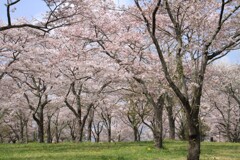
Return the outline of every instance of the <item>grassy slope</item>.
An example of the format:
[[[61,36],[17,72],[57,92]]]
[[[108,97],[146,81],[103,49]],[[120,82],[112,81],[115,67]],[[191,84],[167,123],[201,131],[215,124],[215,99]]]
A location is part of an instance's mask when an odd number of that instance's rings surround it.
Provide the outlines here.
[[[0,144],[0,160],[185,160],[187,153],[186,151],[187,147],[187,143],[179,141],[165,141],[165,149],[161,150],[154,149],[152,142],[130,143],[102,143],[98,144],[92,143],[84,143],[80,144],[76,143],[44,144],[39,144],[35,143],[27,144]],[[202,145],[202,150],[201,159],[208,160],[240,160],[240,144],[224,143],[211,143],[204,142]]]

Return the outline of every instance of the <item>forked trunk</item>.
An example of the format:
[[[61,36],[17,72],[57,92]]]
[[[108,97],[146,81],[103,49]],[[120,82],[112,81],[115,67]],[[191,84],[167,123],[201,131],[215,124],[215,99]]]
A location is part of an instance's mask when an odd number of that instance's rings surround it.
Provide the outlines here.
[[[96,134],[96,141],[97,143],[100,142],[100,134]]]

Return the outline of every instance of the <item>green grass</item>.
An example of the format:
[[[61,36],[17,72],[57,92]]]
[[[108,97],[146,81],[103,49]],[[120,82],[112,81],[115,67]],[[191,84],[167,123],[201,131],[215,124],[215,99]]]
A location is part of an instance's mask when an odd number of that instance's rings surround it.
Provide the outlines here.
[[[135,143],[131,142],[121,143],[98,143],[100,144],[92,143],[70,143],[48,144],[39,144],[35,143],[25,144],[0,144],[0,160],[185,160],[187,153],[187,142],[177,141],[165,141],[164,144],[165,148],[160,150],[154,148],[152,142],[145,142]],[[202,143],[201,158],[203,160],[240,160],[240,144],[228,143],[213,143],[205,142]]]

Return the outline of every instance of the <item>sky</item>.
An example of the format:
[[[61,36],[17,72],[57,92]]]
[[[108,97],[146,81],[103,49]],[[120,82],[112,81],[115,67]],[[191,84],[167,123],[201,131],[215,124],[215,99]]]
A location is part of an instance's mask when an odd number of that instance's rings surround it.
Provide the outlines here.
[[[21,0],[20,2],[13,6],[17,9],[11,14],[13,19],[24,17],[25,17],[29,20],[30,20],[34,17],[40,17],[43,12],[47,10],[47,7],[42,0]],[[6,8],[4,4],[6,4],[7,0],[0,0],[0,16],[1,20],[5,21],[7,20],[6,13]]]
[[[12,18],[15,19],[23,17],[28,18],[26,19],[30,20],[34,18],[40,18],[43,13],[47,10],[47,7],[42,0],[21,0],[16,6],[15,4],[16,9],[12,14]],[[238,50],[230,53],[226,56],[224,57],[220,60],[221,62],[234,63],[239,63],[240,65],[240,50]],[[6,17],[6,7],[3,5],[8,1],[6,0],[0,0],[0,20],[6,22],[7,18]],[[128,5],[133,4],[133,0],[114,0],[117,5]]]
[[[133,4],[133,0],[114,0],[116,4],[121,5],[128,5]]]

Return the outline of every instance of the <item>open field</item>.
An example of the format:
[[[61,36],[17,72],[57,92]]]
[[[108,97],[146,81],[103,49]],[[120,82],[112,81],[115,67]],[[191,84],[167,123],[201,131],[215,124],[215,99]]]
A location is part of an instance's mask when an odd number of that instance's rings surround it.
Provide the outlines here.
[[[158,150],[154,148],[151,142],[129,143],[98,143],[100,144],[92,143],[71,143],[49,144],[39,144],[35,143],[27,144],[0,144],[0,160],[182,160],[186,159],[187,151],[187,143],[179,141],[166,141],[164,150]],[[201,160],[240,160],[240,144],[226,143],[215,143],[203,142],[202,147]]]

